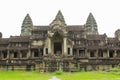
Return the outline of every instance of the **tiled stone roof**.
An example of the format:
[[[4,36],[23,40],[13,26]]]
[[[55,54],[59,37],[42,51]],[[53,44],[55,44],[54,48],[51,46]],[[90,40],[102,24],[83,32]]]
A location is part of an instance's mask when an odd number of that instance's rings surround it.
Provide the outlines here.
[[[83,25],[68,25],[67,27],[68,31],[80,31],[85,29],[85,26]],[[46,30],[46,32],[49,28],[49,26],[45,25],[47,26],[35,26],[33,27],[33,31],[38,31],[41,30],[39,31]]]
[[[103,35],[87,35],[87,40],[105,40],[105,37],[107,36]]]
[[[0,44],[8,44],[9,38],[0,38]]]
[[[9,38],[9,42],[29,42],[30,38],[31,37],[25,36],[12,36]]]
[[[107,38],[108,43],[115,43],[120,41],[116,38]]]

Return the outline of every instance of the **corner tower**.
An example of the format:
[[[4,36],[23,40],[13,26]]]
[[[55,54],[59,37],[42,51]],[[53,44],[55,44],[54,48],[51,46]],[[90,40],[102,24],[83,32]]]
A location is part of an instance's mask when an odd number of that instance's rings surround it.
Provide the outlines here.
[[[86,24],[86,35],[97,35],[98,33],[97,24],[95,19],[92,14],[93,13],[90,13],[87,19]]]
[[[0,38],[2,38],[2,32],[0,32]]]
[[[23,21],[21,28],[21,36],[31,36],[32,32],[32,29],[33,25],[31,17],[30,18],[29,14],[27,14]]]
[[[120,39],[120,29],[119,29],[115,31],[115,39],[116,37],[119,41]]]

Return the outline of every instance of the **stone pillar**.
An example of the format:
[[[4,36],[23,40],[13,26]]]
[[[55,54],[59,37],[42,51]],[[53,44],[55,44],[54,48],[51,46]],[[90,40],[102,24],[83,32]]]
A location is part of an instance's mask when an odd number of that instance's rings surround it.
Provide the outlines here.
[[[70,48],[70,55],[73,55],[73,50],[74,49]]]
[[[38,57],[42,57],[40,55],[40,52],[41,54],[40,49],[38,49]]]
[[[79,49],[77,49],[77,57],[80,57],[79,53]]]
[[[43,65],[42,68],[44,72],[45,70],[45,62],[43,60],[42,65]]]
[[[109,58],[109,50],[107,50],[107,58]]]
[[[68,38],[64,37],[64,55],[68,54],[67,53],[67,41],[66,43],[67,39]]]
[[[1,50],[1,59],[3,59],[3,52]]]
[[[21,53],[19,49],[18,52],[18,58],[21,58]]]
[[[19,57],[22,58],[22,53],[23,52],[19,51]]]
[[[49,37],[48,40],[48,54],[51,54],[51,41]]]
[[[46,48],[44,46],[44,48],[43,52],[44,50],[43,54],[45,57],[46,53]]]
[[[98,58],[98,48],[95,53],[95,57]]]
[[[31,52],[29,48],[27,57],[30,58],[31,58]]]
[[[7,59],[10,59],[10,53],[8,49],[7,54]]]
[[[116,50],[114,50],[114,58],[118,57],[117,56]]]
[[[86,48],[85,51],[85,56],[83,56],[87,58],[88,57],[87,54],[88,56],[87,50]]]
[[[2,51],[0,51],[0,59],[2,59]]]

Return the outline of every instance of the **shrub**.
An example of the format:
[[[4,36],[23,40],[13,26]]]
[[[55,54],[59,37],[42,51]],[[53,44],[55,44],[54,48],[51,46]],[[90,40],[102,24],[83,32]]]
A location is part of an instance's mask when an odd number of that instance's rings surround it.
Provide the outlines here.
[[[77,68],[76,71],[79,72],[85,72],[85,69],[83,68]]]
[[[63,74],[63,71],[62,70],[59,70],[55,71],[56,76],[57,75],[59,75]]]

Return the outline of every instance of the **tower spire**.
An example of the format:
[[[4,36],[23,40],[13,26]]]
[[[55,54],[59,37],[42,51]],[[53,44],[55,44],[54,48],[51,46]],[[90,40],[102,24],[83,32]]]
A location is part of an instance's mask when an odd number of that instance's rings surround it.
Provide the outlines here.
[[[50,24],[50,28],[49,28],[51,33],[52,32],[60,31],[64,33],[67,33],[67,27],[66,29],[67,26],[64,19],[64,16],[63,16],[61,11],[59,10],[55,18]]]
[[[89,34],[98,34],[97,24],[95,19],[92,14],[93,13],[89,13],[89,15],[86,22],[86,33]]]
[[[64,18],[61,11],[59,10],[56,16],[55,20],[59,20],[63,22],[65,22]]]
[[[27,14],[24,19],[21,27],[22,28],[21,31],[21,36],[30,36],[31,34],[32,29],[33,25],[33,23],[31,17],[30,18],[29,14]]]

